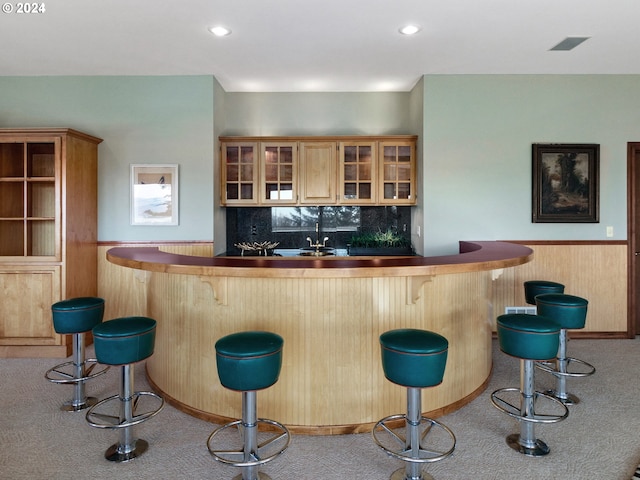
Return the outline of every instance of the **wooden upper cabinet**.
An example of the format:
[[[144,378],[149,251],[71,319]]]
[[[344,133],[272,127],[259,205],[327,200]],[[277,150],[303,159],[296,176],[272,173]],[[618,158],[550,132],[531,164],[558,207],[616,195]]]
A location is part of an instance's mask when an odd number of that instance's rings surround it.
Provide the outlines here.
[[[36,138],[18,137],[10,137],[0,138],[0,226],[0,257],[17,257],[26,260],[61,260],[61,214],[61,201],[60,197],[61,181],[61,137],[40,136]]]
[[[384,204],[403,205],[416,203],[416,177],[415,142],[407,141],[383,141],[379,143],[379,176],[380,174],[378,204]]]
[[[345,205],[352,205],[375,204],[377,196],[376,177],[377,179],[376,144],[375,140],[365,142],[340,142],[340,160],[339,165],[340,173],[339,186],[340,190],[339,199],[339,203]]]
[[[222,204],[233,205],[257,205],[259,188],[258,181],[258,176],[259,168],[258,163],[259,155],[257,142],[232,142],[221,144]]]
[[[335,204],[337,199],[336,190],[336,160],[337,142],[300,142],[300,204],[326,205]]]
[[[386,136],[266,137],[220,137],[221,151],[222,205],[248,206],[293,205],[412,205],[416,203],[416,137],[409,135],[391,135]]]
[[[297,142],[261,142],[260,147],[261,195],[260,204],[284,204],[288,205],[297,203],[298,199],[297,185],[298,181],[297,173],[298,165],[298,150]]]

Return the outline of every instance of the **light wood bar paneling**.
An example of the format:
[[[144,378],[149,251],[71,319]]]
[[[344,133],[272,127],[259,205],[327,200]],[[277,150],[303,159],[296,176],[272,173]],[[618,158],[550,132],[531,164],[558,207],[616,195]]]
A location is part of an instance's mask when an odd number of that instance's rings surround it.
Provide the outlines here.
[[[326,279],[289,279],[229,278],[227,305],[221,305],[216,301],[209,283],[198,276],[153,272],[148,279],[147,314],[158,321],[155,354],[147,360],[148,373],[155,386],[178,402],[214,419],[241,417],[239,393],[223,389],[217,378],[214,344],[221,336],[244,330],[268,330],[282,335],[285,340],[282,374],[277,384],[258,395],[259,409],[264,417],[278,419],[297,431],[312,431],[316,433],[339,433],[368,430],[377,419],[406,409],[406,390],[385,380],[380,361],[379,335],[388,329],[409,327],[427,329],[444,335],[451,343],[443,384],[423,392],[423,411],[442,411],[481,390],[491,371],[491,335],[488,300],[491,289],[491,272],[481,272],[439,276],[424,284],[416,304],[407,304],[407,281],[402,277]]]
[[[107,251],[109,261],[127,268],[121,270],[138,272],[131,307],[135,314],[145,314],[158,320],[155,354],[146,361],[150,382],[174,404],[195,415],[220,422],[241,416],[240,394],[223,388],[217,377],[214,344],[222,336],[242,330],[270,330],[286,339],[281,380],[258,396],[260,414],[281,421],[298,433],[330,434],[368,431],[379,418],[406,410],[406,389],[387,382],[381,369],[379,335],[393,328],[420,328],[443,334],[451,343],[443,384],[424,391],[422,410],[434,417],[463,405],[483,391],[491,371],[491,331],[493,282],[505,269],[528,262],[532,252],[529,248],[493,242],[462,242],[460,255],[430,258],[414,257],[351,259],[206,258],[171,254],[152,248],[117,248]],[[142,301],[146,301],[146,309],[142,312]]]
[[[273,273],[262,267],[252,271],[223,266],[223,276],[208,275],[218,267],[194,268],[183,275],[164,265],[144,270],[146,263],[134,260],[135,268],[127,268],[107,262],[106,252],[115,245],[99,246],[100,295],[107,300],[107,318],[148,313],[159,321],[156,353],[146,362],[151,382],[175,405],[196,416],[217,421],[240,417],[241,395],[222,388],[216,373],[214,342],[223,335],[245,329],[263,329],[277,332],[286,339],[280,382],[258,395],[260,415],[285,422],[297,433],[328,434],[367,431],[378,418],[406,409],[405,390],[386,381],[381,370],[378,335],[388,329],[407,326],[434,330],[450,339],[449,357],[443,385],[423,391],[423,411],[435,416],[458,408],[483,390],[491,369],[491,338],[496,316],[504,312],[504,307],[525,305],[523,283],[527,279],[547,279],[565,283],[568,292],[590,300],[586,329],[570,336],[612,337],[626,335],[626,244],[601,243],[526,243],[536,253],[530,258],[492,270],[487,263],[475,262],[467,273],[458,265],[409,268],[390,267],[388,277],[379,269],[366,269],[358,275],[342,268],[333,268],[333,278],[311,269]],[[176,254],[212,257],[212,244],[160,245],[161,250]]]
[[[131,242],[125,243],[103,242],[98,247],[98,295],[105,300],[105,320],[126,316],[146,315],[146,281],[149,275],[147,271],[122,268],[112,263],[107,260],[106,252],[115,246],[132,248],[156,246],[165,252],[207,257],[213,256],[213,242],[199,243],[192,242],[186,243],[155,243],[147,242],[139,243]]]
[[[584,329],[572,331],[571,336],[575,338],[581,337],[600,338],[612,337],[623,338],[628,337],[627,286],[627,242],[590,242],[532,243],[522,242],[535,251],[533,260],[519,268],[510,270],[496,282],[494,301],[497,312],[504,312],[505,306],[526,306],[523,283],[527,280],[549,280],[565,284],[565,293],[579,296],[589,300],[586,324]],[[495,319],[492,328],[495,330]]]

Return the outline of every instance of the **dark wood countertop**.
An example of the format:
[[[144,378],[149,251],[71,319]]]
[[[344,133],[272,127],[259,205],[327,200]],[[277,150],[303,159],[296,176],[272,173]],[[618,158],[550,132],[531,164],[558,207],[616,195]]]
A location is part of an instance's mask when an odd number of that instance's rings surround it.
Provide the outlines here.
[[[453,255],[426,257],[415,256],[405,257],[323,257],[319,258],[297,257],[202,257],[174,254],[161,251],[158,247],[116,247],[107,251],[107,261],[121,266],[153,272],[157,272],[218,277],[231,277],[242,276],[262,278],[327,278],[397,276],[422,276],[459,273],[499,269],[516,266],[529,262],[533,256],[533,250],[525,246],[507,242],[487,241],[460,241],[459,254]]]

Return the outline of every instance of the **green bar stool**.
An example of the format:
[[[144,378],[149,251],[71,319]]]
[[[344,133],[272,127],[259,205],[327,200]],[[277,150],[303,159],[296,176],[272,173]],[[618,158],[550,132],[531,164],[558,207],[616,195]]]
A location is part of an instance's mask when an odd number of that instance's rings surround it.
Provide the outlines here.
[[[259,471],[258,467],[276,458],[286,450],[290,442],[290,431],[282,424],[275,421],[257,417],[256,400],[256,392],[274,385],[277,381],[280,373],[282,361],[283,338],[275,333],[260,331],[247,331],[235,333],[221,338],[215,343],[218,376],[223,387],[242,393],[242,419],[220,426],[211,433],[207,441],[207,446],[212,457],[221,463],[241,468],[241,474],[237,475],[233,480],[269,480],[270,476]],[[227,439],[223,433],[235,431],[241,445],[229,447],[224,444]],[[259,425],[266,426],[265,438],[258,442]]]
[[[552,293],[564,293],[565,285],[556,282],[540,280],[532,280],[530,281],[525,281],[524,284],[525,298],[527,303],[531,305],[536,305],[535,297],[538,295]]]
[[[94,343],[97,359],[102,363],[121,367],[121,380],[119,394],[103,399],[88,410],[86,414],[86,421],[93,427],[99,428],[118,429],[120,433],[119,442],[108,448],[105,453],[105,458],[110,461],[125,462],[142,455],[148,448],[148,441],[134,438],[133,427],[156,415],[164,407],[164,399],[153,392],[134,392],[134,378],[133,365],[151,356],[154,350],[156,321],[147,317],[122,317],[105,322],[93,328]]]
[[[61,406],[62,411],[79,411],[94,405],[98,402],[96,397],[87,397],[85,393],[85,382],[105,373],[110,367],[102,366],[96,369],[98,363],[95,358],[85,359],[85,333],[102,322],[105,302],[102,298],[92,297],[78,297],[54,303],[51,308],[54,330],[59,334],[71,334],[73,338],[73,347],[72,360],[57,365],[45,372],[45,378],[51,382],[61,384],[74,384],[74,394],[72,399]]]
[[[372,431],[374,442],[389,455],[406,463],[405,467],[393,472],[391,480],[422,480],[432,479],[431,475],[421,472],[421,464],[439,461],[451,455],[455,449],[456,437],[450,429],[441,423],[423,416],[421,412],[421,389],[439,385],[443,380],[448,350],[448,340],[442,336],[429,331],[414,329],[398,329],[383,333],[380,338],[382,365],[385,376],[391,382],[407,388],[407,413],[388,416],[378,421]]]
[[[567,405],[579,404],[579,398],[575,395],[568,393],[566,387],[567,377],[585,377],[594,374],[596,370],[594,366],[584,361],[567,355],[568,329],[581,329],[585,327],[588,301],[583,298],[571,295],[550,293],[537,296],[536,300],[538,313],[554,320],[561,327],[559,345],[555,361],[549,362],[540,362],[535,366],[556,376],[556,389],[547,391],[548,394],[552,395]]]
[[[568,409],[563,403],[549,395],[535,391],[535,361],[546,360],[554,357],[558,348],[560,328],[554,321],[540,315],[518,314],[507,314],[497,317],[497,331],[501,351],[520,360],[520,388],[504,388],[494,391],[491,395],[491,401],[496,408],[514,418],[520,422],[520,433],[508,435],[506,440],[509,446],[520,453],[530,456],[542,456],[548,454],[550,450],[546,443],[535,437],[535,424],[555,423],[565,419],[568,415]],[[542,401],[544,401],[543,408],[539,408]],[[545,413],[539,413],[544,408]]]

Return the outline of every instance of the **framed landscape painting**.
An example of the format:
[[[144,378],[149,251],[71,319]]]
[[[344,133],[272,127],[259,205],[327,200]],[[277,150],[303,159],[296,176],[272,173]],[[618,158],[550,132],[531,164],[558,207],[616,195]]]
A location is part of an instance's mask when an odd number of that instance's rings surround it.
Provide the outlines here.
[[[178,164],[132,164],[131,169],[131,225],[169,226],[178,224]]]
[[[533,176],[532,195],[533,199],[532,218],[533,223],[599,223],[599,144],[532,144]]]

